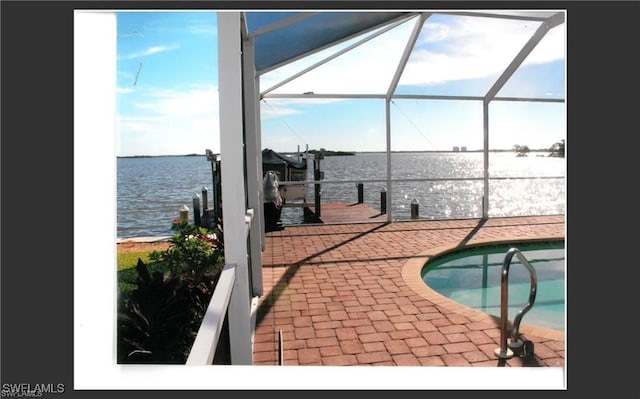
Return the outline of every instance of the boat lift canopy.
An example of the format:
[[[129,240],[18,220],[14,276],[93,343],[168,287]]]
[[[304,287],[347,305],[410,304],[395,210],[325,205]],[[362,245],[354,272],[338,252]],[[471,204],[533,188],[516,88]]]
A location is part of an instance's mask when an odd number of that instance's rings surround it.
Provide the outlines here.
[[[262,149],[262,157],[263,169],[265,165],[281,166],[286,163],[287,168],[299,169],[300,170],[305,170],[307,167],[306,159],[302,158],[298,160],[292,157],[280,154],[268,148]]]

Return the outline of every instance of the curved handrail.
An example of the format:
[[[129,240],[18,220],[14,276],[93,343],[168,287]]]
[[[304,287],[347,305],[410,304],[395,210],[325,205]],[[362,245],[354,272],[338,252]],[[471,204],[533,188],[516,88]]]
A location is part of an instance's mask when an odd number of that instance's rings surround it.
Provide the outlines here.
[[[531,277],[529,298],[527,303],[517,314],[514,318],[513,326],[511,332],[511,340],[516,342],[519,338],[519,328],[522,317],[531,309],[535,301],[537,290],[537,274],[534,267],[528,261],[518,248],[509,248],[506,254],[503,262],[501,274],[501,327],[500,348],[496,350],[497,356],[501,358],[510,358],[514,354],[507,349],[508,309],[508,275],[512,259],[515,255],[519,259],[529,272]]]

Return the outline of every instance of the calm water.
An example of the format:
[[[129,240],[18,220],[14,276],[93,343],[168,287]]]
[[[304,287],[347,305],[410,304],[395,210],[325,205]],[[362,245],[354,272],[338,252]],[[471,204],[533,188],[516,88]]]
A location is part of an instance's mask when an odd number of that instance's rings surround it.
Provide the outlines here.
[[[117,237],[122,238],[141,236],[171,235],[171,221],[177,217],[183,204],[192,209],[194,194],[201,195],[203,186],[212,187],[211,163],[203,156],[183,157],[119,158],[117,162]],[[418,200],[420,219],[475,218],[482,216],[483,181],[460,181],[395,182],[392,187],[391,210],[393,219],[411,219],[411,200]],[[357,197],[356,180],[364,182],[364,202],[380,210],[380,193],[387,182],[367,182],[367,180],[386,180],[386,153],[360,153],[353,156],[325,157],[321,162],[325,181],[349,180],[349,183],[322,183],[322,202],[337,202],[356,203]],[[565,214],[565,179],[530,179],[526,180],[490,180],[490,216],[512,216],[558,214]],[[483,157],[481,153],[394,153],[391,158],[393,179],[476,178],[482,177]],[[538,157],[534,152],[527,157],[517,157],[512,153],[491,153],[489,168],[491,177],[565,176],[566,167],[565,158]],[[302,223],[302,208],[284,208],[281,216],[285,224]],[[308,201],[313,204],[313,186],[310,186]],[[308,179],[312,180],[311,166]]]
[[[212,188],[212,179],[211,164],[205,156],[184,157],[119,158],[117,162],[117,238],[144,236],[171,235],[171,222],[179,215],[180,208],[183,204],[193,209],[193,198],[195,194],[201,195],[202,187]]]

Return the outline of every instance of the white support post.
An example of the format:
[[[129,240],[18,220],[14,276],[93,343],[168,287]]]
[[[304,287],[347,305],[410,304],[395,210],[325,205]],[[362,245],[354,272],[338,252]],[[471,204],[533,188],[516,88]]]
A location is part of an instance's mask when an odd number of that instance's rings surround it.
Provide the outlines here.
[[[484,99],[483,104],[483,174],[483,181],[484,185],[482,207],[482,219],[488,219],[489,199],[489,128],[489,101]]]
[[[390,113],[390,97],[385,98],[386,131],[386,143],[387,177],[387,185],[386,189],[387,201],[387,222],[392,222],[393,205],[392,194],[393,190],[392,185],[392,175],[391,152],[391,136]]]
[[[420,13],[416,21],[411,34],[407,42],[402,56],[390,85],[385,96],[386,133],[387,154],[387,185],[386,189],[387,201],[387,222],[391,222],[393,214],[392,185],[391,145],[390,103],[397,86],[411,54],[424,23],[431,14],[427,13]]]
[[[248,207],[254,209],[254,214],[249,234],[251,291],[253,296],[261,296],[263,292],[262,269],[263,230],[262,223],[263,216],[262,185],[262,166],[261,145],[259,127],[259,88],[255,70],[254,47],[252,39],[244,39],[243,44],[244,90],[245,106],[244,110],[245,116],[245,131],[247,174]]]
[[[244,183],[244,173],[245,169],[243,133],[243,106],[241,28],[241,16],[239,12],[218,12],[218,33],[220,128],[221,168],[223,213],[224,249],[226,263],[236,264],[236,277],[228,311],[231,360],[232,365],[252,365],[252,347],[251,336],[249,279],[245,220],[246,210],[246,197]]]

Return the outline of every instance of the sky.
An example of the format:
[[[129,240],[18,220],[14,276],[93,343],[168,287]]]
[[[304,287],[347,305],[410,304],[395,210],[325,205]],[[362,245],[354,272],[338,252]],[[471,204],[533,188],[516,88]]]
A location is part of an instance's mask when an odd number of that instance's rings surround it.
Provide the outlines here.
[[[206,149],[219,153],[219,118],[217,40],[217,14],[211,11],[167,12],[155,11],[143,12],[118,12],[117,17],[117,118],[116,156],[205,154]],[[333,93],[383,94],[387,91],[414,24],[411,20],[271,91],[273,87],[288,77],[361,39],[354,39],[262,75],[260,79],[261,90],[268,93],[261,102],[262,146],[282,153],[306,148],[351,151],[386,151],[385,103],[380,99],[333,99],[313,100],[269,98],[269,94]],[[439,15],[427,18],[395,93],[410,94],[483,96],[537,28],[536,22]],[[431,150],[450,150],[456,146],[479,151],[483,146],[482,101],[395,99],[391,101],[391,147],[392,151]],[[566,137],[566,103],[494,102],[489,107],[490,149],[512,149],[516,145],[525,145],[532,149],[548,148]],[[565,98],[565,27],[563,23],[549,32],[497,96]]]

